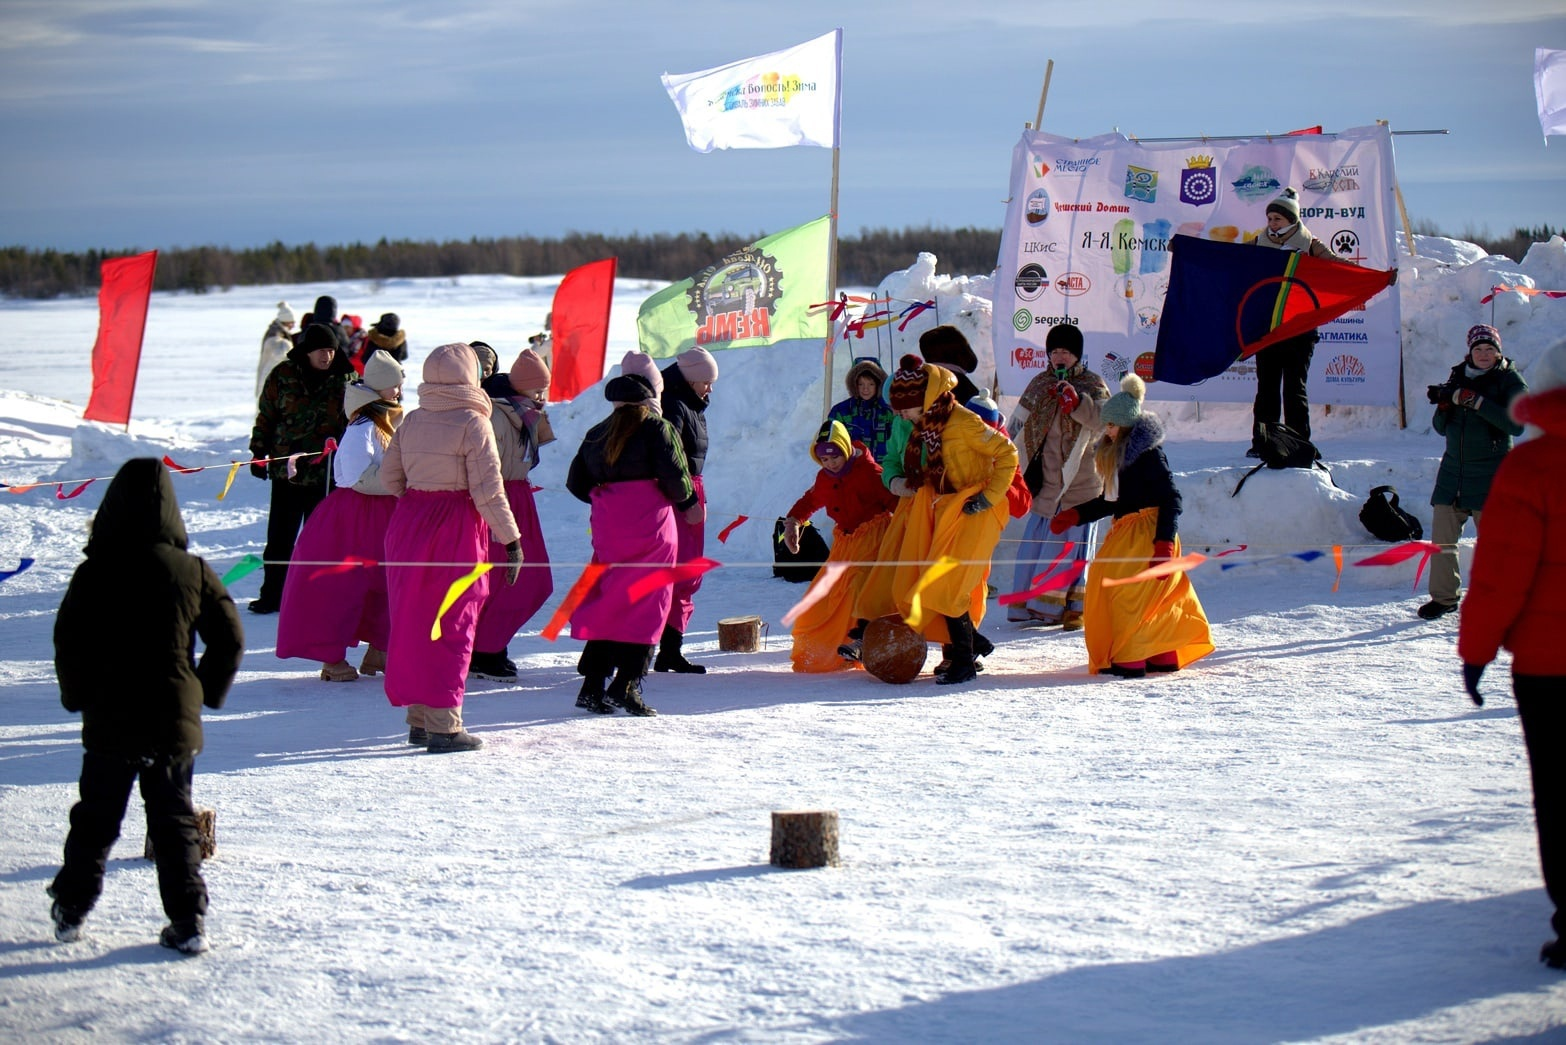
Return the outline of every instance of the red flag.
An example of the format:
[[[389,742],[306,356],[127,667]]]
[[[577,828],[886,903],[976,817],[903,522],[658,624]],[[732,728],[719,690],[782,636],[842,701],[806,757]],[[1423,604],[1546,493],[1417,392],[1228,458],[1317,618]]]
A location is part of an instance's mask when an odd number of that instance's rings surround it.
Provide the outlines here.
[[[100,321],[92,358],[93,381],[91,394],[83,419],[128,425],[157,257],[156,250],[142,254],[103,261],[100,268],[101,282],[99,297]]]
[[[554,295],[551,320],[553,353],[548,401],[566,402],[598,382],[604,374],[610,310],[617,264],[613,257],[580,266],[566,274]]]
[[[1318,124],[1311,127],[1298,129],[1287,132],[1286,136],[1319,135],[1323,133],[1323,125]]]

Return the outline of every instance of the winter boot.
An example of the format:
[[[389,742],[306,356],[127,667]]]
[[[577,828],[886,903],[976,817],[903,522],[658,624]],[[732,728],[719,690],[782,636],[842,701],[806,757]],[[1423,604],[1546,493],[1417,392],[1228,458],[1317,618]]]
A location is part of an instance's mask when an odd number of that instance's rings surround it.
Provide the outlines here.
[[[852,662],[862,662],[863,646],[863,637],[868,621],[863,618],[856,620],[855,626],[849,631],[846,641],[837,647],[837,653],[842,659]]]
[[[70,907],[54,899],[50,912],[56,939],[60,942],[75,942],[82,938],[86,911]],[[52,885],[47,891],[52,899],[55,895]]]
[[[1149,657],[1146,663],[1146,671],[1156,673],[1170,673],[1181,670],[1176,655],[1172,650]]]
[[[943,685],[958,684],[972,681],[977,675],[974,659],[974,629],[969,614],[964,613],[960,617],[946,617],[951,641],[948,646],[950,663],[945,671],[936,673],[936,682]]]
[[[474,651],[470,658],[469,675],[488,680],[504,682],[515,682],[517,679],[516,670],[508,665],[504,651],[498,652],[484,652]]]
[[[1144,678],[1146,674],[1146,661],[1140,661],[1131,663],[1112,663],[1105,669],[1105,673],[1117,678],[1128,679],[1137,679]]]
[[[1067,609],[1063,614],[1060,623],[1063,631],[1069,632],[1082,630],[1084,626],[1082,611]]]
[[[320,675],[322,680],[330,682],[352,682],[358,679],[359,673],[347,660],[341,660],[337,662],[323,665]]]
[[[666,626],[662,634],[657,655],[652,668],[658,672],[692,673],[701,674],[706,672],[706,667],[694,664],[685,659],[681,652],[683,634],[670,626]]]
[[[187,955],[195,955],[201,953],[207,949],[204,931],[203,916],[194,915],[187,919],[181,919],[166,926],[161,932],[159,939],[161,945]]]
[[[630,715],[643,717],[656,716],[657,712],[643,702],[641,695],[641,678],[628,678],[622,671],[609,686],[605,698],[607,703],[625,709]]]
[[[422,727],[412,726],[409,730],[407,741],[409,745],[427,747],[429,742],[430,736],[427,730]]]
[[[481,739],[462,730],[452,733],[430,733],[426,753],[445,753],[476,750],[482,747],[483,743]]]
[[[575,703],[576,707],[585,709],[598,714],[612,714],[614,709],[605,700],[607,679],[600,677],[586,677],[584,681]]]
[[[368,645],[359,668],[359,673],[364,676],[369,677],[384,673],[386,669],[386,652]]]

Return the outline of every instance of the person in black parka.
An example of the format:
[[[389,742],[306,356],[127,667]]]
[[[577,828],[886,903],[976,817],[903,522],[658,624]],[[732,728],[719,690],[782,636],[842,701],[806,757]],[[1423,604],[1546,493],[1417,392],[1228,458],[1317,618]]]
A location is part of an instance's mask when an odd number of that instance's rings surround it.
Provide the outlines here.
[[[57,613],[54,632],[55,664],[64,708],[83,714],[80,800],[72,808],[62,867],[49,889],[57,939],[69,941],[80,938],[82,922],[102,892],[107,856],[119,832],[133,783],[139,778],[164,910],[170,920],[159,942],[190,954],[204,949],[203,920],[207,904],[195,810],[191,796],[194,757],[203,749],[201,707],[221,708],[241,660],[244,638],[235,605],[210,565],[186,551],[187,537],[167,468],[154,458],[129,459],[114,477],[94,519],[84,561],[75,572]],[[206,647],[198,658],[194,649],[197,635]]]

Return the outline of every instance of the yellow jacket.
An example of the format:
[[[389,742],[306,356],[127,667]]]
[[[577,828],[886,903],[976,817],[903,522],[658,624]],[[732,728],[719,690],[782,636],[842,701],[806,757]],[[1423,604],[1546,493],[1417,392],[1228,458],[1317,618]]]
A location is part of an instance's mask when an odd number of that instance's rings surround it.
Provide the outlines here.
[[[942,433],[942,459],[944,467],[944,482],[937,493],[954,493],[966,487],[979,486],[990,505],[1005,506],[1007,492],[1018,465],[1018,452],[1011,441],[976,415],[959,404],[952,413]],[[956,378],[948,369],[932,364],[925,364],[929,375],[924,404],[926,411],[942,393],[956,387]]]

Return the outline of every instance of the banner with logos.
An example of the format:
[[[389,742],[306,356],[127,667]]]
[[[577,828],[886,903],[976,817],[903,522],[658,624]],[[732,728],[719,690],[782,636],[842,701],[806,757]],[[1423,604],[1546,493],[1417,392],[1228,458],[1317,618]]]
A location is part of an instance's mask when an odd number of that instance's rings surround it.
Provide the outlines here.
[[[1302,222],[1339,257],[1376,269],[1395,268],[1393,155],[1389,128],[1377,125],[1339,132],[1219,141],[1135,142],[1117,134],[1079,140],[1026,130],[1013,153],[1010,200],[1003,229],[994,296],[994,351],[1001,393],[1019,396],[1031,378],[1046,368],[1045,335],[1058,322],[1080,326],[1085,338],[1084,362],[1112,385],[1132,368],[1147,381],[1150,401],[1250,402],[1255,395],[1255,359],[1240,360],[1218,376],[1190,386],[1152,382],[1153,360],[1169,277],[1170,241],[1176,234],[1234,243],[1253,242],[1265,227],[1265,207],[1289,185],[1299,192]],[[1400,315],[1395,286],[1320,328],[1308,386],[1311,403],[1396,406],[1399,386]]]

